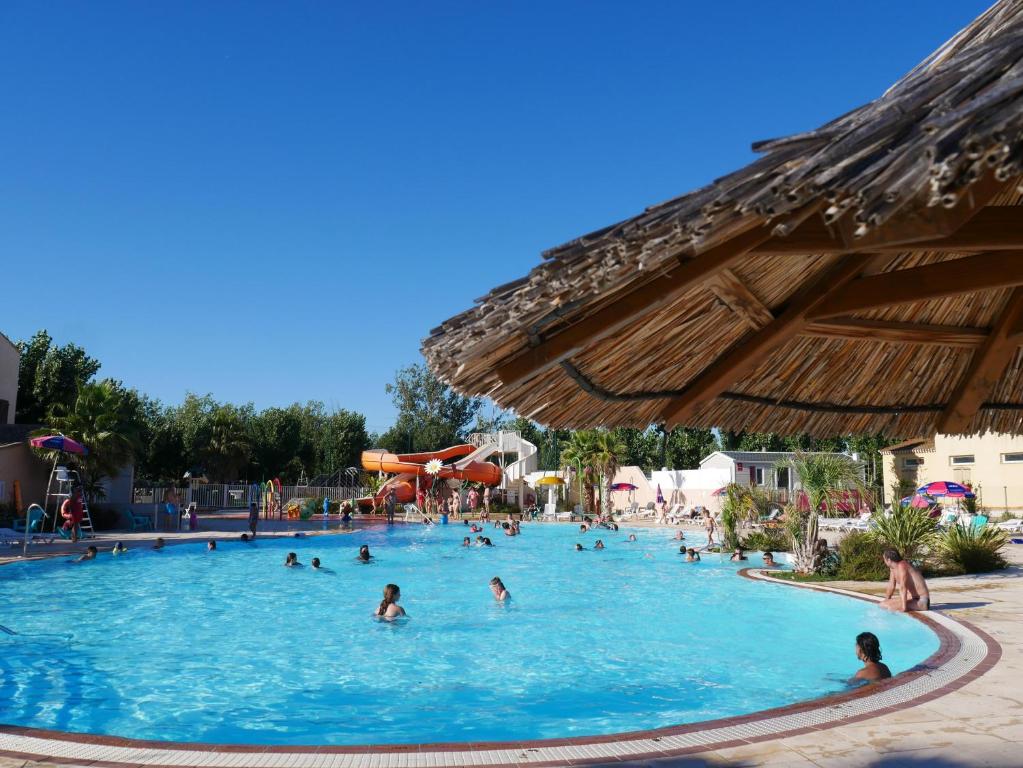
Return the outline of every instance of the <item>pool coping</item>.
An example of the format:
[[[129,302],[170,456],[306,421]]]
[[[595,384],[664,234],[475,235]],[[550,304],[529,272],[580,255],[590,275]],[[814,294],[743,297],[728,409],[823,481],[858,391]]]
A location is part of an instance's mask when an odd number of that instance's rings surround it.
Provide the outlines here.
[[[0,756],[33,761],[115,768],[182,768],[189,766],[216,768],[299,768],[428,768],[463,765],[508,766],[561,766],[676,757],[820,731],[892,713],[939,698],[968,684],[997,665],[1002,649],[990,635],[967,622],[931,610],[928,615],[913,613],[908,615],[929,627],[939,638],[939,649],[922,663],[888,681],[849,691],[739,716],[659,728],[602,735],[514,741],[342,746],[272,746],[158,741],[0,725]],[[879,598],[836,587],[778,580],[762,570],[746,568],[737,572],[742,578],[829,593],[877,603]]]

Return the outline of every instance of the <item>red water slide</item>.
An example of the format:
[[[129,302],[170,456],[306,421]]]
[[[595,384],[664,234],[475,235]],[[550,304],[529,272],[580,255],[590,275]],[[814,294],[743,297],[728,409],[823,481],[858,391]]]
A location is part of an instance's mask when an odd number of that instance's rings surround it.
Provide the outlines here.
[[[366,471],[383,472],[397,475],[385,483],[374,496],[358,500],[359,505],[363,507],[382,505],[387,494],[394,488],[399,504],[416,501],[416,477],[431,477],[426,471],[426,463],[435,459],[442,462],[442,466],[436,477],[442,480],[453,479],[472,482],[478,482],[491,486],[500,485],[502,474],[501,467],[487,461],[457,461],[478,449],[470,444],[463,444],[432,452],[403,454],[394,454],[381,449],[363,451],[361,461]]]

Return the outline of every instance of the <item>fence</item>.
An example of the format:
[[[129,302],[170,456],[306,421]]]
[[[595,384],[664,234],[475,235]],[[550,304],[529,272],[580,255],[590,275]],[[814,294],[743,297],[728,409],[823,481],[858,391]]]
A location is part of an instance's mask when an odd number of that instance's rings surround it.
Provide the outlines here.
[[[196,484],[189,488],[135,488],[133,494],[133,504],[151,504],[162,503],[171,490],[175,490],[179,499],[184,506],[194,502],[199,509],[210,510],[246,510],[253,501],[262,508],[264,486],[260,484]],[[297,486],[282,486],[280,504],[282,509],[290,500],[298,498],[329,498],[333,503],[371,496],[371,489],[359,486],[339,487]]]

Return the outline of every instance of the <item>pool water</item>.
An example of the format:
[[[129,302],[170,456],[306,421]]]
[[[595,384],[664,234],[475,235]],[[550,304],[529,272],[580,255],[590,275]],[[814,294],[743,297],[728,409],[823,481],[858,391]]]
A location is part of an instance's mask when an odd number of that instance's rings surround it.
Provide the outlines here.
[[[363,529],[351,535],[221,543],[213,554],[201,543],[101,556],[94,562],[73,565],[62,559],[0,567],[0,624],[17,634],[0,633],[0,719],[2,723],[148,739],[281,745],[450,742],[581,736],[650,728],[747,713],[844,690],[844,680],[855,673],[854,636],[865,629],[879,635],[885,660],[896,674],[923,660],[938,648],[937,637],[920,623],[858,600],[741,579],[735,565],[708,554],[700,564],[684,563],[668,530],[640,529],[630,544],[627,530],[580,533],[571,526],[526,524],[520,537],[510,538],[489,527],[495,547],[462,549],[463,525]],[[399,583],[408,620],[389,623],[371,617],[387,582]],[[282,567],[287,551],[296,551],[304,564],[317,555],[334,573]],[[498,574],[513,596],[508,605],[494,601],[487,582]],[[376,558],[368,565],[354,560],[359,544],[368,543]],[[608,548],[591,550],[598,537]]]

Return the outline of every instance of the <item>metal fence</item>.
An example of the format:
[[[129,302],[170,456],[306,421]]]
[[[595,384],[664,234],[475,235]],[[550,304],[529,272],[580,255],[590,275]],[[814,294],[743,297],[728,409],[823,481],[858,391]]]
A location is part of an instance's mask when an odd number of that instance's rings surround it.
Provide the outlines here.
[[[265,488],[262,484],[210,484],[195,484],[191,488],[135,487],[133,494],[133,504],[158,504],[163,502],[171,490],[175,491],[183,507],[195,502],[197,508],[205,510],[246,510],[253,501],[262,508]],[[334,503],[370,496],[371,488],[359,486],[339,487],[305,486],[283,486],[281,490],[280,507],[284,507],[291,499],[304,498],[328,498]]]

